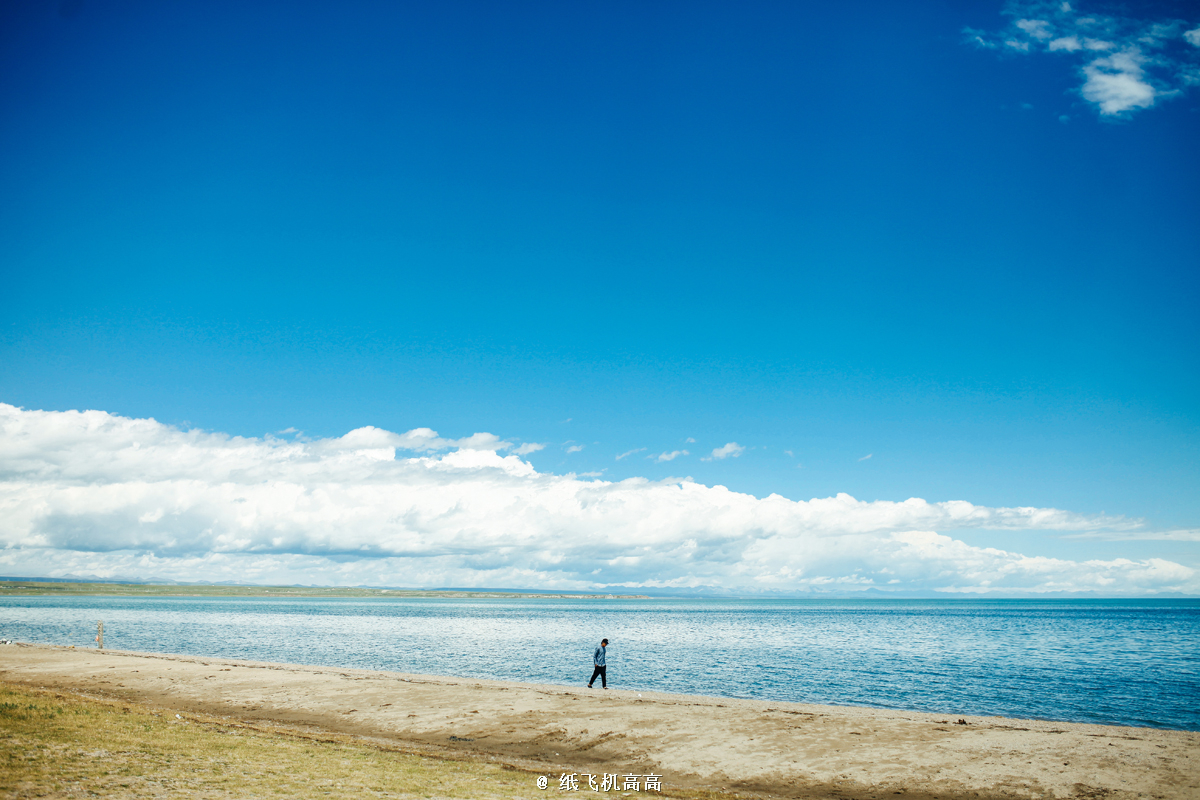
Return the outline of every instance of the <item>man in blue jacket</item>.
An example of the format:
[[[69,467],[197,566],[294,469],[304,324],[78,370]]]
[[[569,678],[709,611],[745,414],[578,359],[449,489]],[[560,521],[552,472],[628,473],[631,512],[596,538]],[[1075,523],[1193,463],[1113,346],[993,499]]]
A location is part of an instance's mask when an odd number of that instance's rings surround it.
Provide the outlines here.
[[[607,689],[606,670],[606,647],[608,643],[608,639],[602,639],[599,647],[595,650],[594,657],[594,672],[587,686],[591,689],[597,676],[601,677],[603,689]]]

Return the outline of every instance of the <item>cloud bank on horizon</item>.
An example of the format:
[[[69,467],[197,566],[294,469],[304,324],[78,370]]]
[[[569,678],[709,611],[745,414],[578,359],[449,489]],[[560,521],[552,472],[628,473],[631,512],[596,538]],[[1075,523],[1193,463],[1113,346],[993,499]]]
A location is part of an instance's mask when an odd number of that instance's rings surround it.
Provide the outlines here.
[[[1104,116],[1121,117],[1152,107],[1160,100],[1177,96],[1200,83],[1200,24],[1177,19],[1149,20],[1084,12],[1068,1],[1012,0],[1002,12],[1012,20],[1006,29],[995,34],[969,28],[964,31],[974,46],[1014,54],[1048,53],[1073,60],[1083,81],[1079,89],[1081,96]]]
[[[420,587],[475,586],[572,590],[714,586],[741,591],[932,590],[954,593],[1099,592],[1112,594],[1199,593],[1198,571],[1164,559],[1063,560],[974,546],[937,531],[973,528],[1094,533],[1137,532],[1140,522],[1119,517],[1082,515],[1051,508],[992,508],[961,501],[861,501],[847,495],[797,502],[774,494],[761,498],[683,479],[603,481],[536,471],[513,444],[486,432],[453,441],[423,427],[400,434],[368,426],[335,438],[312,440],[235,437],[94,411],[31,411],[0,403],[0,573],[54,577],[70,575],[162,579]]]

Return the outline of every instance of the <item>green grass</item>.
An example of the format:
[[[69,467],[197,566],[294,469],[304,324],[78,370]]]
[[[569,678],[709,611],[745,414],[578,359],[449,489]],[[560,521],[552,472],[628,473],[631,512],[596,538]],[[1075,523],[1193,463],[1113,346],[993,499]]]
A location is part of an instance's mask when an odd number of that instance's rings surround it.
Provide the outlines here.
[[[234,720],[160,710],[128,702],[96,699],[0,683],[0,798],[156,798],[286,798],[290,800],[326,800],[330,798],[399,798],[403,800],[557,798],[633,800],[669,797],[679,800],[746,800],[754,794],[692,789],[664,784],[662,793],[589,792],[560,792],[556,775],[550,777],[548,790],[536,789],[537,775],[484,757],[436,757],[334,733],[242,723]]]
[[[0,798],[120,797],[125,798],[295,798],[299,800],[339,797],[374,798],[513,798],[546,797],[535,785],[536,776],[486,761],[449,760],[390,750],[340,736],[256,729],[221,720],[161,712],[127,703],[98,701],[0,684]]]

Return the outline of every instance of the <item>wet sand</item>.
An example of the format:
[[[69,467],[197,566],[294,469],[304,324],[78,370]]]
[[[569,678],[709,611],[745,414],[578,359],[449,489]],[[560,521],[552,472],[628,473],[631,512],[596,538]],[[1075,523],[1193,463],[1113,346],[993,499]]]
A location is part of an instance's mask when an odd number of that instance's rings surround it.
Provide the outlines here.
[[[673,695],[599,688],[570,687],[90,649],[84,650],[21,644],[0,646],[0,681],[133,702],[175,712],[200,713],[242,723],[348,734],[406,750],[441,756],[490,759],[555,778],[546,794],[557,794],[557,777],[562,772],[659,774],[664,787],[746,792],[793,797],[888,798],[1037,797],[1200,799],[1200,733],[990,717],[963,717],[901,711]]]

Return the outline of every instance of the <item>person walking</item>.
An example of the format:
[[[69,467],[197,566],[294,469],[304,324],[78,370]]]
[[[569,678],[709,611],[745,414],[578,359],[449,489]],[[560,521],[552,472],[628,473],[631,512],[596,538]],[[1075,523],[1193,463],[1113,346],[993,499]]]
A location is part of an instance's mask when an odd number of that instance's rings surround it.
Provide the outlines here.
[[[608,639],[602,639],[600,645],[595,651],[593,660],[594,662],[594,671],[588,684],[588,688],[592,688],[594,682],[597,676],[601,678],[603,688],[607,690],[606,669],[606,647],[608,643]]]

